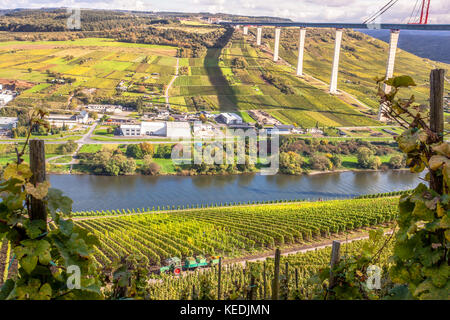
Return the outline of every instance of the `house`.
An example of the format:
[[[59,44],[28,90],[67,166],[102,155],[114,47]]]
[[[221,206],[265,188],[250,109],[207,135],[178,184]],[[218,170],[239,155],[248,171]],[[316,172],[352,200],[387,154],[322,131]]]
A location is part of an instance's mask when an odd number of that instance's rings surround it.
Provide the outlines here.
[[[83,111],[79,114],[74,115],[68,114],[50,114],[44,118],[53,126],[58,127],[68,126],[66,127],[72,128],[78,124],[87,124],[88,122],[88,113],[85,111]]]
[[[9,134],[12,129],[17,127],[18,122],[18,118],[16,117],[0,117],[0,134],[5,135],[5,134]]]
[[[314,128],[307,129],[307,132],[313,134],[323,134],[323,131],[319,129],[314,127]]]
[[[113,125],[130,124],[134,124],[138,122],[135,119],[124,116],[110,116],[104,123],[104,124],[109,125]]]
[[[193,125],[193,132],[196,133],[194,132],[204,131],[208,131],[213,130],[213,126],[212,125],[207,123],[203,123],[199,121],[195,121]]]
[[[0,106],[4,106],[8,103],[14,99],[14,94],[12,92],[8,91],[1,91],[0,94]]]
[[[295,127],[292,125],[287,125],[277,124],[273,127],[276,129],[277,129],[279,134],[290,134]]]
[[[95,105],[91,104],[93,105],[86,105],[85,108],[86,108],[90,111],[92,111],[102,113],[112,113],[117,114],[115,113],[120,113],[123,111],[123,107],[120,105]]]
[[[233,124],[234,125],[243,123],[243,121],[241,117],[234,113],[220,113],[216,118],[215,117],[216,121],[229,125]]]

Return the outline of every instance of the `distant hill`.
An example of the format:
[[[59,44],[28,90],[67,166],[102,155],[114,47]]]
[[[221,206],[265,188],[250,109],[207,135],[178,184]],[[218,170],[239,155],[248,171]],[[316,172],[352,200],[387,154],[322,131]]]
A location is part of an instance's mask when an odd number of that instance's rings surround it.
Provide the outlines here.
[[[424,31],[402,30],[399,39],[399,47],[404,50],[421,57],[450,64],[450,32],[444,31]],[[389,42],[389,30],[357,30],[386,42]]]

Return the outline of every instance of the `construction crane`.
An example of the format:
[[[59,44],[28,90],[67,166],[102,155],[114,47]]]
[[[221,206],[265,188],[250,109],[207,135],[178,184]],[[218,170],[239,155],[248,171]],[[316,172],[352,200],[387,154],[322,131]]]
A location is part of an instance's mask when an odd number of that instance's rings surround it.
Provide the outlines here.
[[[430,4],[431,4],[431,0],[423,0],[416,0],[416,2],[409,19],[408,24],[428,24]],[[363,23],[366,24],[374,23],[377,18],[378,18],[394,6],[399,0],[389,0],[385,5],[376,12],[366,19],[365,19]],[[419,1],[423,2],[419,5]]]

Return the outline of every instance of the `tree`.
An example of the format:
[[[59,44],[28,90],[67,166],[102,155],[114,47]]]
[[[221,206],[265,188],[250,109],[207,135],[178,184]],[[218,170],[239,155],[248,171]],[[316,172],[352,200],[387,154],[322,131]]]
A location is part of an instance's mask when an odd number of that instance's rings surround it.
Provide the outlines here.
[[[369,159],[368,168],[376,170],[380,168],[382,164],[381,160],[378,156],[374,156]]]
[[[395,155],[391,157],[389,161],[389,167],[393,169],[397,169],[404,168],[406,165],[406,161],[403,155]]]
[[[358,147],[357,153],[358,165],[362,168],[370,168],[371,164],[371,158],[373,157],[373,153],[369,148],[365,147],[360,147],[359,149]]]
[[[127,147],[126,151],[126,155],[127,157],[131,157],[137,159],[142,159],[144,155],[141,149],[140,145],[136,144],[129,144]]]
[[[329,158],[323,155],[321,155],[315,154],[317,155],[313,155],[310,160],[310,165],[313,170],[317,170],[324,171],[331,170],[333,166],[332,163]]]
[[[154,148],[153,144],[146,142],[142,142],[144,143],[140,143],[139,146],[142,152],[143,156],[144,156],[148,155],[153,156],[154,152]]]
[[[333,155],[330,159],[331,163],[333,164],[333,168],[336,169],[341,167],[342,165],[342,161],[341,157],[337,156],[338,155]]]
[[[157,163],[153,161],[152,157],[149,155],[145,155],[144,158],[142,168],[142,172],[147,175],[156,175],[160,173],[161,169],[161,168]]]
[[[64,154],[70,154],[74,152],[75,152],[78,147],[78,144],[71,140],[70,139],[67,143],[62,145],[61,148],[61,152]]]
[[[98,118],[98,113],[94,111],[90,111],[92,112],[89,112],[89,117],[93,119],[93,120],[97,120]]]
[[[281,152],[280,155],[280,170],[282,173],[294,175],[298,175],[302,173],[302,167],[301,167],[304,161],[302,157],[298,154],[294,152],[290,151],[288,152]]]

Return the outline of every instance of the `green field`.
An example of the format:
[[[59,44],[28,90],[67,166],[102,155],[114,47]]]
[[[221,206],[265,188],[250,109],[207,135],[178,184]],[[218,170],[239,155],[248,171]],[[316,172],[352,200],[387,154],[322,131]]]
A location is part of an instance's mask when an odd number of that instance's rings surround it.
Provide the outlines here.
[[[120,95],[132,101],[146,96],[150,92],[161,92],[163,86],[167,85],[175,71],[176,59],[176,48],[167,46],[152,45],[117,42],[110,39],[94,38],[88,38],[71,41],[14,41],[0,42],[0,79],[28,81],[32,87],[23,92],[9,105],[30,106],[43,102],[50,108],[66,108],[69,98],[75,90],[94,89],[90,94],[95,98],[110,98],[117,95],[115,87],[121,84],[131,89],[135,86],[153,86],[153,88],[141,93],[129,92],[121,92]],[[59,77],[75,79],[74,83],[47,83],[47,79],[53,80],[56,73]],[[81,104],[75,96],[74,102]],[[151,73],[158,73],[158,76],[152,76]]]

